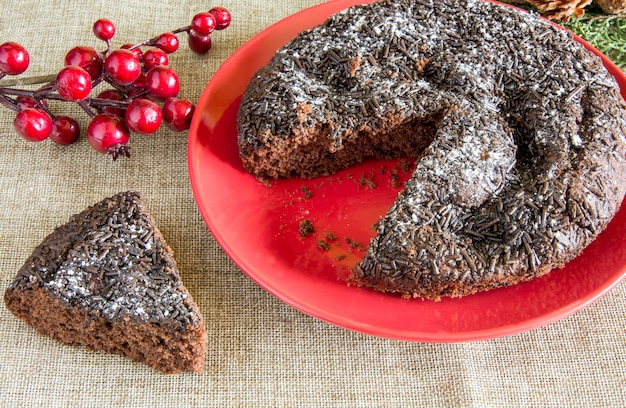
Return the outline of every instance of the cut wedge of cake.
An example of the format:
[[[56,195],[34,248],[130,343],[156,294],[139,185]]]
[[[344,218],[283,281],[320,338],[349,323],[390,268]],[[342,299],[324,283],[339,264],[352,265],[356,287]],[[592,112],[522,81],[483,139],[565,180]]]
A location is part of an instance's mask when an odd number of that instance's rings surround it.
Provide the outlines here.
[[[91,350],[100,350],[121,355],[167,373],[190,371],[201,372],[204,368],[206,349],[206,333],[201,313],[181,281],[172,251],[165,241],[140,194],[135,192],[123,192],[100,202],[71,217],[68,223],[57,228],[37,246],[6,291],[4,301],[10,311],[40,332],[68,345],[82,345]]]

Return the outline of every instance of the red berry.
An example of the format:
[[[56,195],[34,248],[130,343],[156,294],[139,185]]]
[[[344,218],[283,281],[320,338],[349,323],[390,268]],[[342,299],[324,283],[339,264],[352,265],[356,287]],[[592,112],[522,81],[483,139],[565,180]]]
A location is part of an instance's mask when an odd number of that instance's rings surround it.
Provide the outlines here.
[[[134,54],[137,59],[141,61],[143,57],[143,53],[139,46],[131,49],[130,48],[135,46],[132,44],[125,44],[121,46],[121,49],[125,49],[130,50]]]
[[[105,19],[99,19],[94,23],[93,27],[93,31],[96,36],[97,37],[102,40],[105,41],[112,39],[115,34],[116,28],[112,21]]]
[[[216,18],[216,29],[221,30],[227,28],[230,24],[231,20],[231,16],[230,12],[226,9],[222,7],[215,7],[208,11]]]
[[[146,89],[150,95],[158,99],[164,100],[177,95],[180,89],[180,84],[178,76],[174,70],[167,66],[160,65],[152,68],[146,73]]]
[[[139,76],[141,72],[141,65],[139,60],[131,51],[123,49],[118,49],[111,52],[107,57],[104,64],[105,70],[111,81],[119,85],[128,85],[134,82]]]
[[[26,96],[18,96],[16,99],[16,106],[22,110],[32,108],[39,109],[46,108],[49,106],[45,100],[40,100],[41,106],[34,97]]]
[[[122,118],[118,116],[107,114],[100,114],[93,118],[90,123],[87,130],[87,139],[90,144],[96,151],[112,155],[114,160],[121,155],[129,156],[127,145],[130,138],[130,133]]]
[[[192,102],[186,99],[182,99],[173,97],[166,100],[163,106],[162,115],[163,113],[163,119],[169,128],[176,131],[181,131],[189,129],[195,108]]]
[[[67,66],[60,71],[56,79],[56,87],[59,94],[63,99],[70,101],[80,101],[87,97],[91,91],[92,87],[91,77],[89,73],[79,66]]]
[[[191,28],[196,32],[201,35],[208,35],[212,33],[216,29],[217,23],[216,19],[213,14],[207,12],[196,14],[193,18],[191,24]]]
[[[123,101],[126,97],[120,91],[113,89],[108,89],[99,93],[96,98],[100,99],[104,99],[114,101]],[[100,113],[107,113],[119,116],[124,117],[125,113],[125,109],[117,107],[111,106],[103,106],[97,108]]]
[[[143,71],[138,78],[138,79],[133,82],[132,86],[139,89],[140,90],[145,90],[146,86],[146,75]],[[136,89],[133,89],[129,90],[128,95],[130,97],[132,96],[136,96]],[[134,98],[129,98],[132,99]]]
[[[212,41],[210,35],[203,35],[199,34],[192,30],[188,32],[188,44],[190,49],[194,52],[198,54],[203,54],[209,51],[212,45]]]
[[[67,116],[56,116],[53,121],[52,131],[49,138],[55,143],[61,145],[69,145],[75,143],[78,139],[80,135],[80,128],[78,122],[72,118]]]
[[[0,45],[0,73],[11,75],[18,75],[24,72],[28,68],[29,62],[29,55],[26,49],[20,44],[13,42],[6,42]]]
[[[144,53],[143,61],[144,65],[144,69],[148,70],[156,66],[161,65],[168,65],[169,59],[166,53],[162,49],[158,48],[151,48]]]
[[[65,61],[65,65],[68,66],[74,65],[82,68],[89,73],[92,79],[96,79],[102,72],[103,68],[103,63],[101,54],[91,47],[85,46],[78,46],[73,48],[66,54]]]
[[[172,33],[163,33],[154,41],[154,45],[162,50],[167,53],[173,53],[178,49],[179,45],[179,40],[177,36]]]
[[[162,115],[161,110],[156,103],[147,99],[136,99],[127,108],[125,116],[126,123],[131,131],[146,134],[153,133],[160,127],[162,120]]]
[[[16,116],[14,122],[14,128],[19,135],[30,141],[39,142],[48,138],[52,131],[53,124],[52,120],[48,114],[42,110],[30,108],[20,111]]]

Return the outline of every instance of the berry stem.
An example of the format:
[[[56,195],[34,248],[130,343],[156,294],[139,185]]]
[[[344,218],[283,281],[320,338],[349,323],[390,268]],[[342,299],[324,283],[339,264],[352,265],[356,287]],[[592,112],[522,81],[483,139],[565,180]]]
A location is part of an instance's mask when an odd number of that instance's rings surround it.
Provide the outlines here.
[[[117,108],[126,109],[130,105],[131,101],[129,100],[120,101],[116,100],[100,98],[85,98],[84,101],[90,106],[96,108],[112,107]]]
[[[82,100],[78,101],[78,105],[92,118],[94,118],[97,114],[89,105],[89,104],[86,98]]]
[[[127,89],[112,82],[108,83],[109,87],[110,86],[121,93],[125,95],[128,93],[128,89]]]
[[[143,46],[154,46],[159,37],[159,36],[152,38],[135,44],[127,48],[128,50],[132,50]],[[174,30],[169,33],[176,34],[182,33],[184,32],[188,32],[192,29],[191,25],[189,25]]]
[[[24,82],[24,84],[30,83],[35,84],[44,83],[44,85],[37,89],[37,92],[41,92],[54,91],[56,88],[56,76],[49,75],[51,76],[47,76],[33,77],[31,82]],[[27,81],[30,78],[26,78]],[[34,81],[37,80],[37,82]]]
[[[105,81],[105,77],[103,72],[102,74],[97,77],[96,79],[92,80],[92,89],[96,87],[101,83]]]
[[[41,94],[37,91],[30,91],[18,89],[0,87],[0,103],[6,107],[16,112],[20,112],[21,109],[17,106],[16,102],[7,95],[32,97],[36,102],[39,108],[40,109],[46,112],[52,117],[54,117],[53,113],[49,110],[44,101],[44,99],[51,99],[64,100],[55,94],[41,93]]]
[[[171,31],[174,34],[178,34],[184,32],[189,32],[192,28],[192,26],[190,25],[188,26],[182,27],[178,29]]]
[[[3,87],[9,87],[25,85],[32,85],[36,84],[49,83],[55,80],[56,75],[46,75],[44,76],[35,76],[23,78],[17,78],[7,79],[2,82]],[[3,74],[0,72],[0,80]]]
[[[45,99],[60,100],[64,100],[61,96],[56,93],[49,90],[48,87],[43,87],[46,88],[42,91],[37,90],[35,91],[27,90],[16,88],[10,88],[0,87],[0,95],[5,95],[22,96],[31,97],[39,101]]]
[[[35,98],[36,101],[39,108],[49,113],[52,118],[56,117],[55,116],[49,109],[45,103],[45,100],[42,98]]]
[[[3,95],[1,95],[0,98],[0,104],[1,104],[6,107],[15,112],[19,112],[20,110],[7,96]]]
[[[155,40],[153,39],[149,39],[151,40],[146,40],[135,44],[131,46],[126,48],[127,49],[131,51],[134,49],[138,48],[143,46],[152,45],[151,43]]]
[[[41,77],[33,77],[20,81],[13,81],[10,83],[7,81],[1,85],[9,85],[5,86],[0,86],[0,96],[8,95],[19,96],[24,96],[31,97],[38,101],[39,104],[43,106],[41,102],[45,99],[50,99],[62,101],[66,101],[62,97],[55,92],[56,86],[56,76],[39,76]],[[19,84],[34,84],[48,82],[37,90],[30,90],[8,87],[8,86],[12,86]],[[104,81],[104,78],[101,74],[101,76],[92,81],[92,88]],[[49,81],[51,77],[54,79]]]
[[[37,90],[37,92],[42,92],[53,91],[56,87],[56,80],[52,80]]]

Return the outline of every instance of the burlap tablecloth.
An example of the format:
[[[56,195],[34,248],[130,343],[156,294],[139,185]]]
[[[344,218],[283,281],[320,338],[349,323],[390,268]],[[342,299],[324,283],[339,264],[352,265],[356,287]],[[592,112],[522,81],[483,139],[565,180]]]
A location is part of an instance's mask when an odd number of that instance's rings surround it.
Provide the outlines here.
[[[175,254],[185,283],[205,315],[208,334],[207,368],[203,374],[164,375],[147,367],[116,356],[65,346],[39,335],[0,305],[0,405],[8,407],[163,406],[257,406],[261,407],[338,406],[626,406],[626,285],[622,283],[592,306],[549,326],[505,338],[467,343],[427,344],[382,339],[335,327],[308,316],[279,301],[249,280],[219,247],[201,218],[191,191],[186,164],[187,132],[175,133],[164,128],[152,136],[136,136],[132,141],[132,159],[114,162],[92,150],[84,139],[70,147],[59,147],[47,142],[37,144],[21,140],[12,129],[13,114],[4,108],[0,112],[0,285],[2,293],[32,250],[44,236],[70,216],[105,197],[130,188],[141,191]],[[301,0],[281,2],[240,0],[215,3],[184,1],[0,1],[0,42],[15,40],[26,46],[32,56],[27,76],[53,74],[60,68],[66,51],[77,44],[100,45],[90,31],[95,19],[106,16],[117,24],[115,43],[135,42],[187,24],[195,13],[220,4],[232,11],[233,26],[214,35],[214,47],[208,55],[198,56],[183,47],[169,59],[182,78],[181,96],[197,101],[208,80],[228,56],[253,35],[270,24],[321,1]],[[66,104],[54,108],[75,115],[86,128],[86,115]]]

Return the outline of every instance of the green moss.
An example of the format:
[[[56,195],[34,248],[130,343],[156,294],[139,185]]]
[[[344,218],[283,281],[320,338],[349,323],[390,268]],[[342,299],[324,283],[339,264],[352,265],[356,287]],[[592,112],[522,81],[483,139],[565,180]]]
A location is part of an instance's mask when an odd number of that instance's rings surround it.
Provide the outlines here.
[[[626,71],[626,18],[623,16],[613,16],[598,14],[587,14],[580,18],[573,17],[566,23],[562,23],[563,26],[580,36],[591,44],[604,54],[623,70]]]

